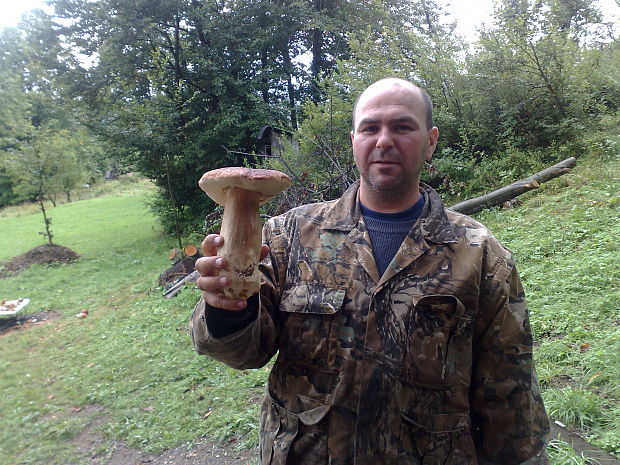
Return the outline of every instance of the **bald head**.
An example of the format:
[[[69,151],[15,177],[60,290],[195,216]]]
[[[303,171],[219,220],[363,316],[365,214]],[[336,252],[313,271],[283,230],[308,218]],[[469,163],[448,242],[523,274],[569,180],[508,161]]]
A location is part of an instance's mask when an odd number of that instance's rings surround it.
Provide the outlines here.
[[[421,103],[424,105],[426,113],[426,117],[425,121],[427,130],[433,128],[433,116],[432,103],[429,95],[425,90],[405,80],[397,78],[386,78],[375,82],[363,91],[357,98],[354,105],[352,118],[353,128],[355,131],[357,109],[359,104],[366,96],[371,95],[382,90],[394,87],[401,88],[406,91],[410,91],[415,98],[421,99]]]

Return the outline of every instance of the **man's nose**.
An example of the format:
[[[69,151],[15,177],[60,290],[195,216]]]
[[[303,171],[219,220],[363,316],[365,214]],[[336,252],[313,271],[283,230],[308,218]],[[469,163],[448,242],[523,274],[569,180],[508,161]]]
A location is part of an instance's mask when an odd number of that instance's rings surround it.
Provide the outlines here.
[[[392,135],[389,128],[382,128],[378,134],[378,138],[376,143],[376,147],[384,150],[393,147],[393,140]]]

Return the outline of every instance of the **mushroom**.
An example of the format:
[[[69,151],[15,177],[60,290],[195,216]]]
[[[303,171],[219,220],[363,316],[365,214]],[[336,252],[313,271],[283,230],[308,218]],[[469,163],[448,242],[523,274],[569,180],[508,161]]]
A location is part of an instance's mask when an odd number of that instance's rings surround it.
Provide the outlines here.
[[[258,292],[260,285],[260,277],[257,266],[259,261],[262,241],[259,207],[291,185],[291,179],[285,174],[276,170],[255,169],[240,167],[228,167],[210,171],[204,174],[199,182],[200,188],[217,203],[224,206],[220,235],[224,238],[224,244],[217,254],[227,260],[227,266],[219,275],[230,277],[231,284],[223,289],[223,294],[229,298],[246,299]]]

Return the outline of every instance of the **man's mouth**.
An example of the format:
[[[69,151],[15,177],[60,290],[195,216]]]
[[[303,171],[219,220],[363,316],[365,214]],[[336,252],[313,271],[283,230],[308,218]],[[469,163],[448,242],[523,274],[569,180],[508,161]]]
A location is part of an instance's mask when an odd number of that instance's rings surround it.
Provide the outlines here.
[[[398,163],[396,161],[388,160],[374,160],[376,161],[372,161],[371,164],[382,166],[386,166],[395,165]]]
[[[370,160],[372,164],[385,165],[393,165],[399,163],[399,157],[397,154],[383,153],[383,154],[375,155],[375,157],[373,160],[372,156]]]

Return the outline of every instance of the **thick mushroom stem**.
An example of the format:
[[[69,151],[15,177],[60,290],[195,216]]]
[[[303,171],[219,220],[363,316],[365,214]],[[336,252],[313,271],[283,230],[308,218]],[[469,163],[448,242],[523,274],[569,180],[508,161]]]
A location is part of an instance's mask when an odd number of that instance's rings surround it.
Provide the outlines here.
[[[224,239],[224,246],[218,250],[218,254],[226,259],[227,265],[225,269],[220,272],[220,276],[228,276],[231,280],[231,284],[223,289],[224,296],[231,298],[246,299],[259,291],[260,283],[260,277],[258,270],[262,239],[261,233],[262,229],[259,213],[260,193],[236,187],[228,187],[226,191],[226,198],[220,234]]]

